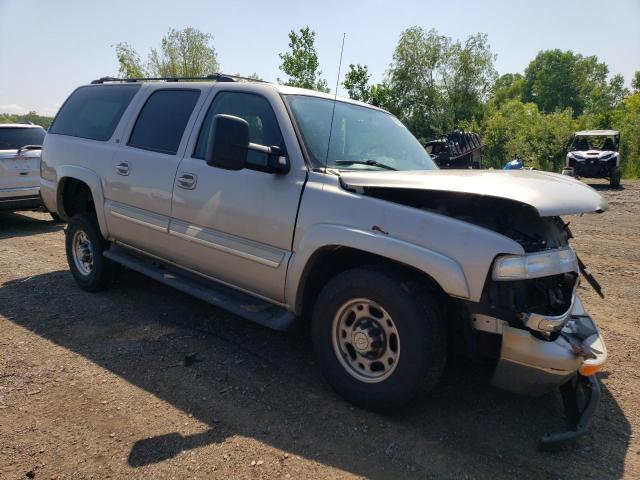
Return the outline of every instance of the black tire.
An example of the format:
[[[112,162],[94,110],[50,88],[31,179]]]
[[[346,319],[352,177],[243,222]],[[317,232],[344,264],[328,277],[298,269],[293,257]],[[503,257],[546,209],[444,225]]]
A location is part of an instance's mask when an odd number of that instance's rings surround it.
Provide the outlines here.
[[[612,170],[610,178],[610,187],[613,188],[619,188],[620,186],[621,174],[620,168],[617,166]]]
[[[49,214],[54,222],[57,223],[62,223],[64,222],[61,217],[57,214],[52,212],[49,212]]]
[[[66,252],[69,268],[75,280],[82,289],[91,292],[99,291],[107,288],[111,282],[115,271],[115,264],[111,261],[103,256],[103,252],[108,248],[108,242],[102,237],[97,220],[94,215],[87,213],[82,213],[73,216],[69,221],[67,226],[65,242]],[[89,272],[83,272],[76,262],[74,255],[74,237],[83,233],[90,243],[92,254],[92,266]]]
[[[407,276],[392,269],[373,267],[364,267],[346,271],[333,278],[322,290],[314,307],[312,322],[312,338],[314,350],[321,370],[328,383],[342,396],[359,407],[375,411],[390,411],[409,403],[420,392],[433,388],[439,379],[446,363],[446,331],[436,303],[426,288],[407,280]],[[347,364],[349,359],[340,360],[333,343],[334,319],[343,306],[352,300],[363,298],[372,300],[386,311],[392,319],[398,334],[399,354],[397,363],[389,376],[373,384],[354,377]]]

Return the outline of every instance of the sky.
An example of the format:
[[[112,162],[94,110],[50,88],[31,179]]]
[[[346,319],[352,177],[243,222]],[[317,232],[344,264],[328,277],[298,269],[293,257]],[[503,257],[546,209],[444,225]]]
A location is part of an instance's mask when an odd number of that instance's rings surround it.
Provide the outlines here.
[[[181,29],[190,26],[212,34],[222,72],[249,74],[254,72],[270,82],[282,76],[278,54],[288,49],[288,31],[308,25],[316,34],[316,44],[323,76],[335,92],[342,34],[346,33],[342,73],[351,62],[368,65],[373,82],[382,80],[402,30],[415,25],[461,40],[477,32],[487,33],[492,50],[497,56],[495,64],[498,73],[522,72],[540,50],[558,48],[596,57],[608,64],[611,74],[622,73],[628,85],[634,72],[640,69],[640,0],[441,0],[437,1],[415,0],[349,0],[313,2],[282,0],[259,1],[169,0],[0,0],[0,113],[24,113],[31,110],[52,116],[73,89],[96,78],[117,74],[118,67],[113,45],[120,42],[129,42],[144,58],[151,47],[157,47],[169,28]]]

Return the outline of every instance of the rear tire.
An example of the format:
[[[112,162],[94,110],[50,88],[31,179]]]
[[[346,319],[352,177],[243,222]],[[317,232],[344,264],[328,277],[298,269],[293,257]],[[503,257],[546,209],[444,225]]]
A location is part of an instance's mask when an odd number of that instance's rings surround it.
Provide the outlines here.
[[[108,242],[102,237],[97,220],[94,215],[87,213],[82,213],[73,216],[70,220],[66,232],[65,245],[69,268],[78,285],[84,290],[92,292],[106,289],[112,280],[115,270],[115,264],[103,256],[103,252],[108,248]]]
[[[621,174],[620,168],[617,166],[612,170],[610,178],[610,187],[613,188],[619,188],[620,186]]]
[[[431,389],[439,379],[446,363],[446,332],[436,304],[428,290],[416,283],[408,281],[405,274],[389,269],[374,267],[350,269],[334,277],[322,290],[315,304],[312,321],[312,337],[314,350],[324,377],[337,392],[353,404],[373,411],[388,411],[402,406],[413,400],[419,391]]]

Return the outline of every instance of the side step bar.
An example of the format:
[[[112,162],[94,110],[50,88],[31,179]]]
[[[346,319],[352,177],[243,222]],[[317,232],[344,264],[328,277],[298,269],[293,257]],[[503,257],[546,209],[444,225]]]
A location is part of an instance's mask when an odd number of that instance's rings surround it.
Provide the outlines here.
[[[289,330],[295,319],[295,315],[290,311],[212,280],[201,279],[196,275],[153,259],[132,253],[123,248],[112,245],[109,250],[104,251],[103,255],[107,258],[130,269],[143,274],[153,279],[246,319],[275,330],[284,331]]]

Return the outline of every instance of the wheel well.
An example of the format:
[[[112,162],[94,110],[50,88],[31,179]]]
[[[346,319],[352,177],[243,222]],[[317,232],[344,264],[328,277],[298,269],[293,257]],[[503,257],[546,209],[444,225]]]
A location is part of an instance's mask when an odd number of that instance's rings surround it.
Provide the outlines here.
[[[308,319],[321,289],[332,278],[343,271],[360,266],[383,265],[407,276],[407,278],[422,284],[428,286],[438,301],[445,302],[450,298],[433,278],[427,274],[409,265],[398,262],[379,255],[348,247],[336,246],[329,246],[321,249],[314,254],[308,263],[303,274],[296,304],[296,311],[300,312],[302,318]]]
[[[79,213],[90,212],[95,213],[95,207],[91,190],[87,184],[79,180],[72,178],[66,178],[62,180],[64,182],[61,189],[62,201],[62,207],[65,215],[69,218]]]

